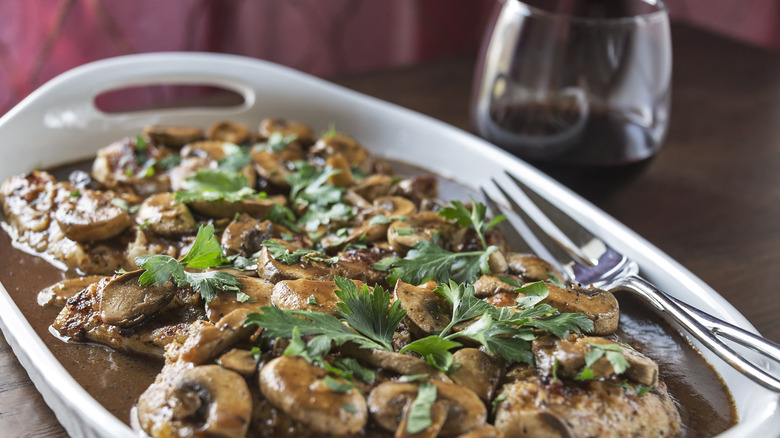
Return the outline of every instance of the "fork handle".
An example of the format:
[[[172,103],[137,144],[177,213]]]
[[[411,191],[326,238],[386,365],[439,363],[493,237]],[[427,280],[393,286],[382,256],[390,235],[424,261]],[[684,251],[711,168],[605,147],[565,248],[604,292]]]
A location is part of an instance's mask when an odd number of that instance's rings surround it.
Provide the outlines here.
[[[780,345],[712,316],[668,295],[641,277],[630,275],[622,278],[613,283],[613,288],[628,291],[637,294],[658,309],[664,312],[681,325],[684,329],[731,366],[757,383],[776,392],[780,392],[780,378],[774,376],[756,364],[747,360],[718,338],[722,337],[762,355],[774,362],[780,364]]]

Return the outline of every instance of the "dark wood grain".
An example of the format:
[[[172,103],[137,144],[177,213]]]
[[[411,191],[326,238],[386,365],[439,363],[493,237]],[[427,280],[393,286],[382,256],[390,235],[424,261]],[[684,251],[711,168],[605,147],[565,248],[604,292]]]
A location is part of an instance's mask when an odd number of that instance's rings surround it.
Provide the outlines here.
[[[682,26],[673,26],[674,67],[672,114],[668,138],[660,154],[644,168],[618,178],[605,175],[564,179],[566,183],[687,267],[731,302],[768,338],[780,342],[780,300],[775,298],[777,286],[780,282],[780,258],[780,56]],[[474,57],[463,57],[398,69],[333,79],[336,83],[418,111],[470,131],[468,112]],[[58,437],[67,435],[31,383],[4,339],[0,339],[0,436]]]

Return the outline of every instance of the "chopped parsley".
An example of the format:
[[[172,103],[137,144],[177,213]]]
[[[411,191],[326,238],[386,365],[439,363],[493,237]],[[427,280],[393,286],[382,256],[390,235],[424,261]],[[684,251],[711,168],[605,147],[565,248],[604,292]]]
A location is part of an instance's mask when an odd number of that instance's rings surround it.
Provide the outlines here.
[[[190,250],[180,261],[170,256],[159,254],[155,255],[149,254],[136,257],[135,262],[138,267],[144,270],[139,279],[139,283],[143,286],[148,286],[152,284],[161,285],[172,279],[178,286],[191,286],[195,291],[200,293],[204,300],[208,303],[214,298],[219,291],[231,291],[239,293],[242,285],[236,276],[223,271],[189,272],[184,268],[203,269],[222,265],[227,263],[219,243],[215,237],[213,224],[199,227],[197,236]]]
[[[413,435],[421,432],[432,425],[431,413],[431,409],[437,398],[437,391],[436,386],[429,382],[423,382],[419,385],[417,396],[411,405],[407,417],[407,423],[406,430],[408,434]]]
[[[437,238],[417,242],[402,259],[395,259],[373,266],[377,269],[382,268],[390,268],[390,276],[389,280],[392,284],[398,279],[411,284],[418,284],[431,280],[441,284],[453,280],[458,283],[472,283],[481,275],[490,273],[488,261],[491,254],[499,250],[497,246],[487,245],[485,233],[506,218],[502,215],[498,216],[486,223],[486,205],[472,202],[472,210],[467,209],[460,201],[452,201],[451,205],[445,207],[438,213],[441,217],[455,221],[459,225],[472,227],[475,231],[484,250],[455,253],[442,248],[438,244]]]

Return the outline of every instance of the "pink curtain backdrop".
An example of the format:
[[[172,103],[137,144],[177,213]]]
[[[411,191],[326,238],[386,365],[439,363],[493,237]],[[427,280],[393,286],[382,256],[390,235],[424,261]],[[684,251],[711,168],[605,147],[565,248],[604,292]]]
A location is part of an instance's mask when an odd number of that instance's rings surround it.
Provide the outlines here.
[[[4,113],[41,84],[66,70],[91,61],[124,54],[158,51],[192,50],[239,54],[268,60],[324,77],[411,64],[440,57],[472,52],[478,47],[487,17],[496,0],[134,0],[19,0],[0,2],[0,114]],[[672,17],[706,27],[755,44],[780,49],[780,0],[667,0]]]

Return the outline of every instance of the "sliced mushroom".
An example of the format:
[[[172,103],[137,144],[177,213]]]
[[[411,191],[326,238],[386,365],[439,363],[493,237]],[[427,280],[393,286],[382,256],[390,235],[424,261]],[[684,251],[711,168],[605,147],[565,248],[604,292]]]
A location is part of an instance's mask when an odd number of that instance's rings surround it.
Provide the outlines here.
[[[176,293],[176,286],[169,281],[161,285],[140,286],[139,279],[144,270],[137,270],[120,275],[113,278],[105,284],[100,293],[100,318],[107,324],[123,327],[129,327],[139,323],[152,314],[156,313],[172,300]]]
[[[266,118],[261,121],[259,127],[259,134],[264,138],[268,138],[273,134],[278,132],[284,136],[295,135],[297,140],[305,145],[311,143],[312,139],[312,132],[310,127],[302,123],[296,121],[279,118]]]
[[[149,230],[158,235],[169,237],[173,237],[193,233],[197,228],[195,219],[190,211],[185,204],[175,201],[173,193],[165,192],[153,195],[145,199],[140,206],[136,219],[137,224],[143,224]]]
[[[343,156],[339,154],[329,156],[326,160],[326,165],[339,172],[329,177],[329,182],[333,185],[339,187],[348,187],[354,184],[354,179],[350,164]]]
[[[231,293],[218,293],[206,306],[206,314],[210,321],[215,322],[237,309],[245,309],[251,311],[256,311],[258,307],[271,305],[271,296],[274,285],[266,280],[242,275],[237,276],[242,285],[241,291],[250,298],[243,302],[239,302],[235,294]]]
[[[267,247],[263,247],[258,258],[258,275],[262,278],[274,283],[284,280],[306,279],[319,281],[332,280],[334,276],[334,271],[332,267],[324,263],[307,260],[291,264],[287,264],[273,258]],[[300,248],[299,246],[279,240],[276,241],[287,247],[292,252]]]
[[[204,136],[202,129],[190,126],[171,126],[149,125],[144,128],[143,134],[149,137],[156,142],[177,149],[189,143],[202,139]]]
[[[462,348],[453,354],[454,371],[449,374],[454,382],[464,387],[469,389],[479,396],[486,404],[492,400],[498,384],[504,373],[505,364],[503,360],[497,357],[493,357],[478,349],[474,348]]]
[[[594,322],[594,328],[589,334],[604,335],[612,334],[617,330],[619,318],[619,306],[618,302],[612,293],[600,289],[575,286],[565,289],[548,283],[549,296],[543,301],[563,313],[582,313]]]
[[[181,360],[197,364],[202,364],[215,358],[225,350],[235,345],[240,341],[246,338],[255,330],[253,327],[244,325],[247,316],[253,310],[243,308],[239,308],[226,315],[214,324],[204,321],[196,321],[190,329],[191,333],[181,348],[180,355]]]
[[[372,174],[357,181],[352,190],[359,195],[370,202],[379,197],[388,196],[392,187],[393,177],[389,175],[377,174]]]
[[[208,201],[202,200],[193,202],[189,205],[193,210],[202,215],[213,218],[232,218],[240,214],[245,213],[253,217],[260,218],[265,218],[276,204],[284,205],[286,202],[286,198],[279,196],[264,198],[250,196],[235,202],[230,202],[223,200]]]
[[[77,277],[65,279],[45,288],[38,293],[37,298],[38,305],[43,306],[54,306],[61,307],[65,305],[66,300],[90,285],[101,280],[106,277],[99,275],[90,275],[82,277]]]
[[[261,369],[259,376],[259,383],[262,394],[275,406],[298,421],[305,424],[315,432],[340,436],[359,433],[364,427],[368,419],[366,400],[356,388],[352,387],[342,392],[331,389],[325,384],[326,370],[310,364],[302,358],[295,356],[283,356],[272,360]],[[330,377],[343,384],[348,384],[342,378]]]
[[[538,371],[541,375],[551,376],[555,367],[555,374],[560,378],[574,378],[579,375],[586,364],[586,355],[594,349],[590,344],[621,345],[607,339],[598,337],[580,337],[573,341],[549,336],[543,336],[533,341],[532,347]],[[634,381],[647,386],[655,386],[658,381],[658,364],[628,346],[621,346],[622,352],[630,366],[625,372],[625,375]],[[613,367],[608,359],[603,356],[590,366],[595,378],[604,378],[615,374]]]
[[[533,254],[514,253],[508,253],[506,259],[509,273],[520,276],[525,281],[551,281],[562,283],[566,277],[550,263],[543,259]]]
[[[456,436],[481,427],[485,424],[487,417],[487,411],[485,406],[478,396],[470,390],[453,383],[438,381],[430,381],[437,389],[437,403],[442,402],[447,408],[447,419],[440,431],[441,436]],[[380,384],[371,391],[367,400],[369,411],[373,419],[384,429],[390,431],[396,431],[400,425],[407,407],[417,397],[418,387],[417,383],[405,383],[393,381],[389,381]]]
[[[227,438],[246,436],[252,415],[252,396],[244,378],[239,374],[217,365],[207,365],[195,367],[188,367],[182,363],[173,363],[166,366],[150,387],[140,396],[137,404],[138,420],[143,430],[153,437],[196,436],[222,437]]]
[[[206,159],[209,167],[215,167],[217,162],[224,159],[229,155],[235,153],[240,150],[240,147],[234,144],[223,141],[211,140],[204,140],[191,143],[182,148],[181,153],[181,157],[185,159],[194,158],[199,158]],[[251,163],[247,163],[239,172],[247,179],[247,186],[254,187],[256,183],[256,174]]]
[[[271,299],[272,304],[280,309],[311,310],[329,314],[336,315],[338,310],[337,303],[340,301],[334,291],[338,289],[334,281],[319,281],[304,279],[297,280],[286,280],[278,282],[274,287]],[[362,283],[352,280],[357,284],[358,288],[362,287]]]
[[[388,230],[387,239],[391,246],[398,251],[405,251],[412,247],[417,243],[424,240],[431,240],[435,234],[439,234],[444,241],[449,241],[457,227],[452,223],[441,217],[437,213],[430,211],[424,211],[407,216],[406,220],[397,220],[391,223]]]
[[[165,158],[172,153],[169,149],[150,143],[144,143],[142,148],[139,143],[137,138],[125,138],[100,149],[97,153],[92,166],[91,176],[106,188],[123,193],[131,193],[143,197],[156,193],[170,190],[170,183],[168,175],[158,169],[154,163]]]
[[[84,190],[76,197],[70,197],[59,205],[54,215],[58,224],[68,238],[80,242],[103,240],[113,237],[121,233],[131,225],[130,217],[127,211],[111,202],[113,198],[101,192],[90,190]]]
[[[218,362],[221,366],[245,376],[251,376],[256,372],[259,361],[251,351],[242,349],[232,349],[218,357]]]
[[[404,319],[413,336],[424,337],[443,330],[451,322],[452,308],[448,301],[443,297],[429,289],[415,286],[398,280],[394,289],[394,300],[400,300],[402,308],[408,311]]]
[[[522,284],[523,282],[519,277],[512,275],[499,276],[495,275],[482,275],[473,283],[475,291],[475,295],[479,298],[485,298],[494,296],[500,294],[510,294],[512,298],[512,303],[517,295],[515,291],[518,287],[505,281],[504,279],[514,280]]]
[[[239,123],[228,121],[223,121],[213,124],[209,130],[208,137],[210,140],[214,140],[237,144],[245,143],[249,137],[249,129],[244,125]]]
[[[338,154],[344,157],[350,166],[356,166],[361,164],[369,158],[367,152],[356,140],[349,136],[338,133],[323,137],[319,139],[310,150],[311,154],[325,158]]]

